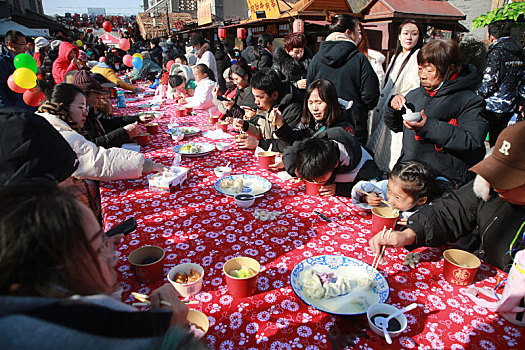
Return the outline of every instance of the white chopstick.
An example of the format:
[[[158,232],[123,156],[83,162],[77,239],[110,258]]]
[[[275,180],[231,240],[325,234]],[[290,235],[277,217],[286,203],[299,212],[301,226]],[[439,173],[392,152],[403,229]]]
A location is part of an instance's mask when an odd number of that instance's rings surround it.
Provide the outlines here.
[[[372,268],[369,273],[369,274],[365,283],[365,285],[366,287],[369,283],[370,279],[372,276],[375,270],[376,270],[382,255],[383,255],[385,246],[383,246],[379,254],[375,254],[374,259],[372,264]],[[385,236],[386,226],[384,226],[381,232],[381,238],[384,238]],[[392,229],[390,229],[388,233],[389,234],[391,233]],[[376,263],[377,260],[377,265]]]

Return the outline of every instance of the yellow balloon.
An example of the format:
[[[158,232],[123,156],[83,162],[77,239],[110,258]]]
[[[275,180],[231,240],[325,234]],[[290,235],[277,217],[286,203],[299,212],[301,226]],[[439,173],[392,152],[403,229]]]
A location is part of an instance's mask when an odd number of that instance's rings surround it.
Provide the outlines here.
[[[20,87],[26,89],[30,89],[35,87],[36,85],[36,79],[37,81],[36,75],[33,71],[27,68],[23,67],[15,70],[13,74],[13,79],[16,84]]]
[[[76,43],[78,47],[81,47],[82,45],[82,41],[81,40],[77,40]]]
[[[137,53],[136,53],[132,55],[134,56],[132,57],[139,57],[142,61],[143,59],[143,58],[141,54]]]

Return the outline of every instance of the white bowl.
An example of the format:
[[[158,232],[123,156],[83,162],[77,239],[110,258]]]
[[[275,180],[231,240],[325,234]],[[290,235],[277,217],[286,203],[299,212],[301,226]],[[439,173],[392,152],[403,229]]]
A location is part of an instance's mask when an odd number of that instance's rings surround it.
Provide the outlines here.
[[[413,112],[411,113],[407,113],[402,115],[403,119],[408,122],[418,122],[420,121],[422,117],[420,112]]]
[[[219,178],[225,177],[230,175],[232,171],[232,168],[230,167],[216,167],[214,170],[215,175]]]
[[[252,206],[254,204],[255,200],[255,196],[251,194],[243,193],[241,193],[234,196],[236,204],[240,206],[242,208],[248,208]]]
[[[225,151],[229,149],[230,148],[230,144],[228,143],[222,143],[220,142],[216,144],[216,146],[217,150],[221,151]]]
[[[200,292],[202,288],[204,273],[204,269],[200,265],[193,263],[184,263],[176,266],[172,268],[169,272],[167,277],[169,281],[172,285],[182,297],[186,297],[194,295]],[[174,278],[177,273],[183,273],[190,274],[190,269],[199,272],[201,276],[198,280],[190,283],[181,284],[174,281]]]
[[[372,321],[372,317],[379,314],[388,315],[385,318],[393,314],[399,310],[395,307],[391,305],[382,303],[378,303],[373,305],[368,308],[367,313],[367,317],[370,328],[377,334],[382,337],[384,337],[383,329],[379,327]],[[394,318],[399,322],[401,326],[400,330],[396,331],[389,331],[390,337],[393,338],[398,336],[406,329],[407,325],[406,315],[402,314]]]
[[[173,140],[178,141],[182,140],[184,137],[185,136],[184,133],[172,133],[171,136]]]

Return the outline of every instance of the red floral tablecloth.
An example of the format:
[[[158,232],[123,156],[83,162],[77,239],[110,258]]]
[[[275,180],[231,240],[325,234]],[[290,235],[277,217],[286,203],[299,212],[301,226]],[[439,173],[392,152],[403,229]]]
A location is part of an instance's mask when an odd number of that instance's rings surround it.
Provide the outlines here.
[[[135,282],[127,257],[132,250],[145,245],[157,245],[166,249],[166,264],[194,262],[204,267],[205,275],[202,291],[192,298],[201,302],[191,306],[204,312],[210,320],[210,328],[204,340],[211,349],[340,349],[344,348],[375,349],[384,347],[414,349],[506,349],[522,347],[524,330],[509,323],[496,314],[474,305],[464,294],[465,289],[451,285],[442,279],[442,249],[420,248],[421,262],[414,270],[402,264],[407,251],[403,249],[388,250],[386,254],[387,263],[379,267],[390,287],[389,303],[400,308],[416,301],[420,306],[407,314],[408,328],[391,346],[369,329],[365,315],[348,317],[332,316],[308,306],[296,296],[289,284],[290,273],[296,264],[309,257],[327,254],[339,254],[372,264],[373,256],[367,242],[372,235],[370,214],[359,210],[346,198],[342,199],[350,208],[335,198],[308,197],[304,195],[304,185],[281,180],[275,173],[259,169],[252,151],[239,150],[235,146],[225,152],[215,151],[207,156],[199,158],[183,158],[182,166],[191,167],[191,179],[180,191],[170,194],[149,191],[146,176],[136,180],[102,182],[101,189],[104,225],[106,230],[134,214],[139,228],[127,236],[118,247],[118,269],[125,302],[132,303],[131,290],[147,294],[167,281],[144,286]],[[232,161],[235,174],[252,174],[261,176],[271,181],[273,188],[249,209],[240,209],[233,199],[216,192],[213,185],[217,179],[213,172],[214,167],[225,164]],[[225,261],[235,256],[249,256],[258,260],[262,266],[256,294],[249,298],[235,299],[228,292],[222,270]],[[164,116],[160,121],[160,131],[142,151],[147,157],[167,165],[171,165],[175,143],[165,131],[167,122],[174,114],[174,104],[160,107]],[[498,277],[504,278],[505,274],[483,262],[476,278],[476,286],[496,286]],[[256,220],[252,214],[256,208],[285,211],[276,221],[264,222]],[[180,124],[208,128],[206,116],[196,115],[177,119]],[[335,220],[341,227],[325,222],[312,212],[315,208]],[[191,140],[214,143],[218,141],[204,138],[202,134]],[[141,111],[135,107],[118,110],[122,114]],[[233,143],[233,138],[220,141]],[[165,266],[166,275],[171,267]]]

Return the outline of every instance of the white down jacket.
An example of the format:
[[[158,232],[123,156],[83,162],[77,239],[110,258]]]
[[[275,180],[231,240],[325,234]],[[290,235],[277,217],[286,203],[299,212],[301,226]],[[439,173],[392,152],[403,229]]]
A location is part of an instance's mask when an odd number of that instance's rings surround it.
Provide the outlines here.
[[[112,180],[136,178],[142,176],[143,171],[150,171],[146,168],[151,168],[151,161],[145,159],[143,154],[119,148],[107,148],[100,147],[89,141],[70,127],[67,123],[52,114],[44,112],[38,112],[37,114],[45,118],[66,140],[78,157],[79,165],[77,169],[71,176],[81,179],[104,180]]]

